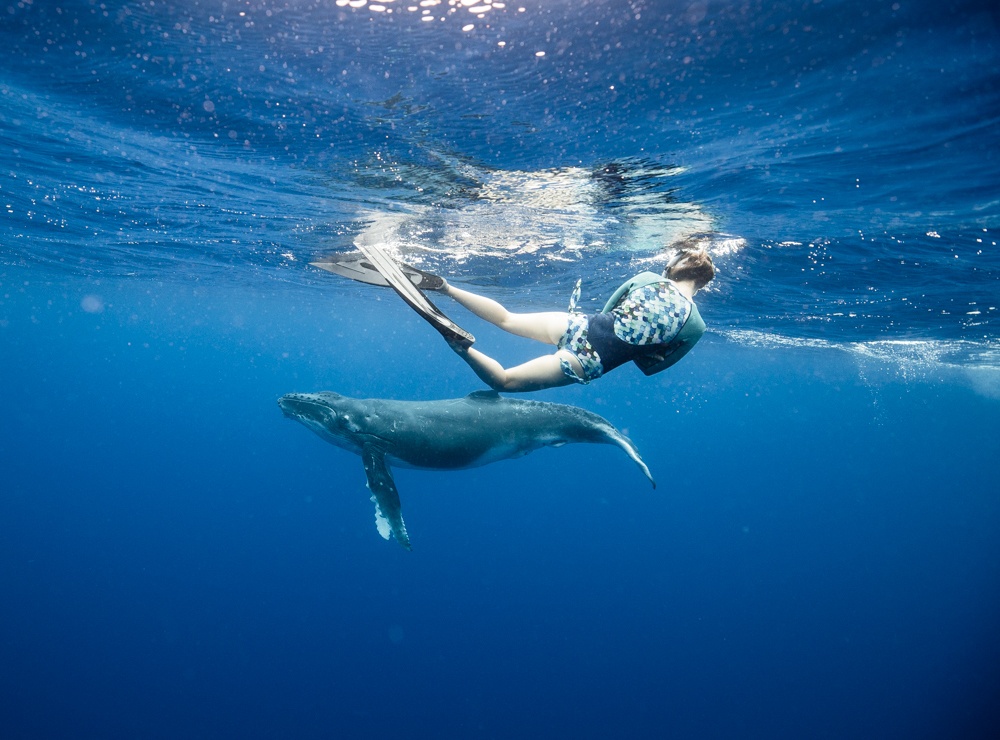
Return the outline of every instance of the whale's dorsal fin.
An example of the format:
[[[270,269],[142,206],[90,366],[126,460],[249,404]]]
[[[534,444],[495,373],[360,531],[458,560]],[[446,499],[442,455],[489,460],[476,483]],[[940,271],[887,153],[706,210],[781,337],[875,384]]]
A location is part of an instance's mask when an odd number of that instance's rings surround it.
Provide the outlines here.
[[[372,493],[372,500],[376,506],[376,524],[380,534],[387,540],[390,532],[403,547],[410,551],[411,546],[401,512],[401,505],[393,477],[385,459],[385,451],[373,445],[365,445],[362,449],[361,455],[367,478],[368,486]]]
[[[491,400],[499,400],[501,397],[497,391],[491,390],[478,390],[468,394],[467,398],[472,399],[488,401]]]

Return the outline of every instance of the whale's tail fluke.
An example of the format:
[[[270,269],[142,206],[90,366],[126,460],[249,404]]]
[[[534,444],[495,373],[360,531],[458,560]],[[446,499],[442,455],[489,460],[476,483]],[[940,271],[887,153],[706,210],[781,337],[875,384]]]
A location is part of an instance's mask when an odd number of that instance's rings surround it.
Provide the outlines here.
[[[620,447],[639,467],[655,489],[656,483],[648,467],[642,458],[636,446],[628,437],[623,434],[609,422],[602,420],[605,422],[603,431],[605,435],[603,441]]]
[[[611,444],[620,448],[636,463],[655,489],[656,483],[649,468],[642,458],[636,445],[609,421],[599,414],[584,409],[573,407],[563,407],[572,409],[576,421],[574,432],[567,441],[585,442]],[[549,408],[557,408],[557,404],[550,404]]]

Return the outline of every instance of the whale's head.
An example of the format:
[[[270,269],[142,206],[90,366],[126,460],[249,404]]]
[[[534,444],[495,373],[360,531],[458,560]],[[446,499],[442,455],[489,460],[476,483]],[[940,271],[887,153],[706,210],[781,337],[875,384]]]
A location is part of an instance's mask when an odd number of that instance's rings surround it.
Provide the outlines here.
[[[324,439],[339,447],[353,451],[357,451],[361,444],[360,435],[361,431],[355,418],[356,410],[351,399],[332,392],[320,392],[316,393],[288,393],[277,400],[285,416],[300,422]]]

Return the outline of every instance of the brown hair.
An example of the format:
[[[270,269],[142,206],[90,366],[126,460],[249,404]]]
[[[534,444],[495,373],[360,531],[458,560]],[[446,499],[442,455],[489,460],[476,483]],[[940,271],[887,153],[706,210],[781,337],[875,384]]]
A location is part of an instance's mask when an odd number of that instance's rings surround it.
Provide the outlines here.
[[[677,281],[693,281],[696,289],[700,290],[714,278],[716,273],[712,259],[703,245],[703,240],[696,237],[690,237],[676,244],[677,253],[667,266],[664,273],[668,278]]]

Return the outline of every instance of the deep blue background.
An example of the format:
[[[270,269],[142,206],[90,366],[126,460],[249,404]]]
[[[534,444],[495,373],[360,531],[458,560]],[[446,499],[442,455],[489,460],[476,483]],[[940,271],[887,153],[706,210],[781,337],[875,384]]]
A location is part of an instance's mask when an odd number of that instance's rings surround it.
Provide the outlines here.
[[[392,301],[362,326],[331,314],[321,296],[289,308],[283,296],[161,286],[155,301],[131,285],[103,284],[104,313],[83,313],[60,285],[5,285],[2,376],[4,494],[0,501],[1,677],[5,734],[12,737],[311,737],[410,734],[421,737],[585,736],[988,737],[997,720],[1000,508],[990,461],[998,459],[997,400],[976,395],[962,378],[931,370],[908,380],[883,363],[869,362],[860,381],[855,360],[827,349],[738,349],[710,338],[662,383],[624,369],[589,388],[552,391],[542,397],[587,405],[629,432],[659,480],[654,492],[629,460],[612,447],[571,446],[476,470],[447,473],[401,470],[396,475],[414,545],[411,554],[377,536],[360,461],[283,418],[274,400],[285,391],[331,388],[357,396],[450,397],[477,387],[449,351]],[[420,363],[367,362],[372,334],[392,347],[404,334]],[[476,328],[505,353],[531,351],[524,343]]]

